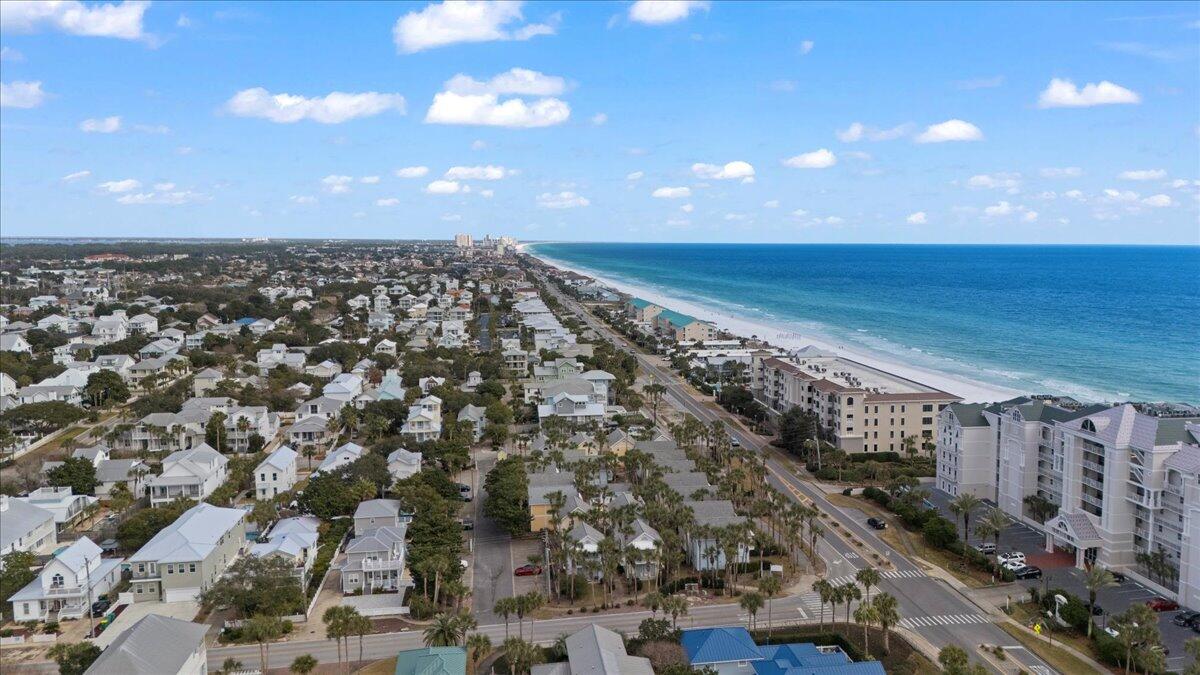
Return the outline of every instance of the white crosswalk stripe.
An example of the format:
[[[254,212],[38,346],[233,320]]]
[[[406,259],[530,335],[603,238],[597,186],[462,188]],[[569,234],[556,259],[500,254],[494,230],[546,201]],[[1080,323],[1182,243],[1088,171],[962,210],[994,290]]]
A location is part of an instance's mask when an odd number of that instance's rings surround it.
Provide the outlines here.
[[[941,625],[960,625],[990,623],[992,619],[987,615],[975,614],[957,614],[955,615],[945,615],[906,617],[899,622],[900,627],[911,628],[931,627]]]
[[[925,573],[919,570],[893,570],[889,571],[881,572],[881,577],[887,579],[912,578],[924,578],[928,577]]]

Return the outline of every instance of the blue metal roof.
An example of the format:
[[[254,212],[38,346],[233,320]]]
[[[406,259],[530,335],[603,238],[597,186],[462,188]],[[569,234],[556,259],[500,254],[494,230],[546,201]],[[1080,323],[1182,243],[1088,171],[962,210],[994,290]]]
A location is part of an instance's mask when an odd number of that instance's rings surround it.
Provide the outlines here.
[[[673,327],[678,328],[682,328],[699,320],[694,317],[671,310],[664,309],[657,317],[660,320],[665,320],[670,322]]]
[[[257,319],[249,317],[244,317],[236,320],[235,323],[239,325],[246,326],[255,323]]]
[[[705,664],[759,660],[763,658],[757,646],[746,629],[739,627],[721,627],[717,628],[691,629],[682,632],[681,643],[688,657],[689,663],[694,666]]]

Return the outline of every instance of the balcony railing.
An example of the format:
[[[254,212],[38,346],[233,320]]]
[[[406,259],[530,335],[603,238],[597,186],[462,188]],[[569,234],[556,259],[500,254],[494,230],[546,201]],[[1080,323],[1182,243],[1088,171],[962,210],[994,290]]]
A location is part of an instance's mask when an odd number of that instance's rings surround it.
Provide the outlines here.
[[[53,586],[45,590],[45,595],[54,597],[63,596],[76,596],[86,594],[86,588],[79,586]]]
[[[362,561],[362,567],[363,571],[379,571],[403,569],[405,560],[401,559],[383,560],[367,558]]]

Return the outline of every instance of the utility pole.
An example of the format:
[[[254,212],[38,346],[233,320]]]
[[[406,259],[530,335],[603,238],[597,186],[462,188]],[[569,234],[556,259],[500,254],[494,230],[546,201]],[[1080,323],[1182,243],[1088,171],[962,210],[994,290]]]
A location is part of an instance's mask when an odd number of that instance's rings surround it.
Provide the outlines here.
[[[94,636],[95,630],[94,614],[92,610],[93,602],[92,594],[91,571],[91,560],[85,556],[85,570],[87,589],[87,602],[85,610],[89,618],[90,631],[88,636]]]

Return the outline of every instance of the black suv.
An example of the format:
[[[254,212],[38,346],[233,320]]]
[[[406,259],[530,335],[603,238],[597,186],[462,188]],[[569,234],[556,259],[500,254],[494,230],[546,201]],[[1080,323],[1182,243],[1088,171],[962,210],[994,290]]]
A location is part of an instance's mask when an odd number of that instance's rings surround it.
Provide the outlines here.
[[[886,529],[887,523],[880,519],[872,517],[866,521],[869,526],[876,530],[881,530]]]
[[[1042,571],[1039,567],[1033,566],[1026,566],[1018,569],[1013,572],[1015,578],[1020,579],[1040,579],[1042,576]]]

